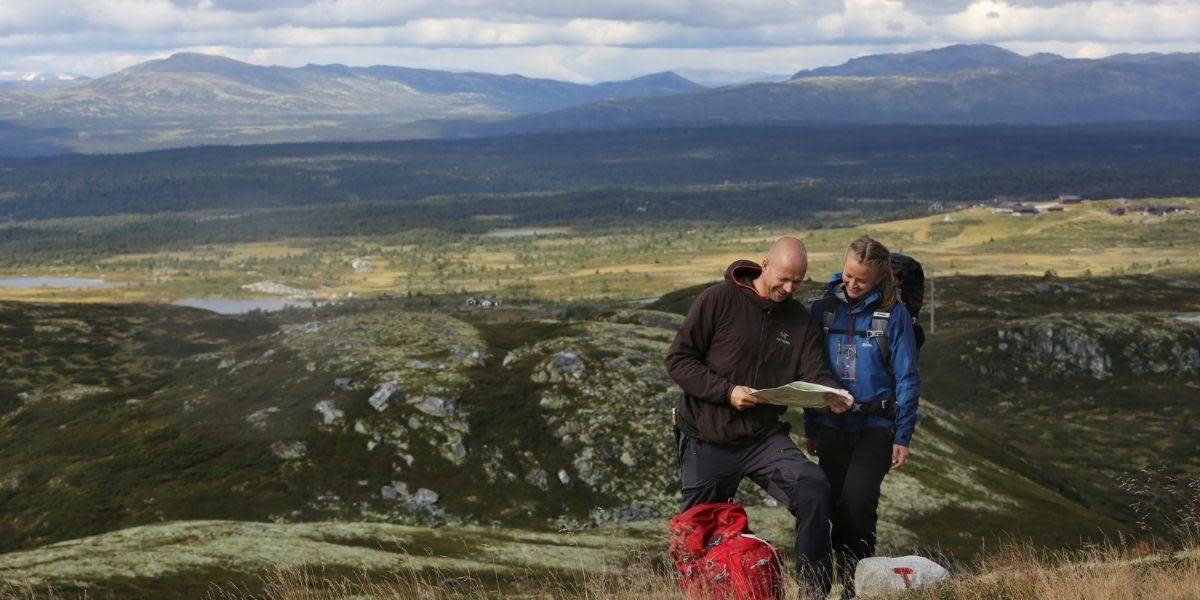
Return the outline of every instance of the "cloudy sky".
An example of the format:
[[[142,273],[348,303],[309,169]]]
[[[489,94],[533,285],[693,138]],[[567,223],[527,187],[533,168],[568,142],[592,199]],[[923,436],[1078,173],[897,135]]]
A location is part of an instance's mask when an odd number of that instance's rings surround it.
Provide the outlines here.
[[[214,53],[254,63],[299,66],[309,63],[380,64],[521,74],[585,82],[616,79],[667,69],[781,73],[841,62],[865,54],[932,48],[953,43],[990,42],[1024,54],[1048,50],[1071,57],[1097,57],[1119,52],[1200,51],[1200,1],[1173,0],[390,0],[0,0],[0,79],[41,71],[100,76],[140,62],[184,50]]]

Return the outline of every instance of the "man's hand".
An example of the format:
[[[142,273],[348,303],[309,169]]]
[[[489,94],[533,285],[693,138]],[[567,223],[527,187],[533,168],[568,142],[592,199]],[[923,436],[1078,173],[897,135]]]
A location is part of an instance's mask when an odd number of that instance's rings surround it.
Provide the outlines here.
[[[909,450],[907,447],[893,443],[892,450],[892,455],[891,470],[899,469],[908,460],[909,454]]]
[[[805,449],[808,454],[815,456],[818,454],[818,450],[817,439],[812,437],[806,437],[804,440]]]
[[[845,396],[829,392],[824,393],[824,399],[827,405],[834,414],[841,414],[853,407],[853,396]]]
[[[735,386],[731,392],[730,397],[730,403],[736,410],[741,411],[754,406],[762,402],[757,398],[751,396],[752,390],[746,386]]]

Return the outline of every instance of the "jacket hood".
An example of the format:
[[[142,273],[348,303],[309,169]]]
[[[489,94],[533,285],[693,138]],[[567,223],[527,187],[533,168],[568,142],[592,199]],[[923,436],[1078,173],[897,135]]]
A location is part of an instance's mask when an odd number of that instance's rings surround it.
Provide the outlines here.
[[[751,282],[762,274],[762,265],[746,259],[739,259],[730,264],[725,271],[725,280],[748,292],[748,296],[758,303],[764,308],[771,307],[778,309],[790,307],[795,299],[790,297],[781,302],[777,302],[761,296]]]
[[[762,267],[758,264],[746,259],[739,259],[730,264],[726,269],[724,277],[726,281],[730,282],[743,287],[749,287],[753,290],[753,286],[747,286],[742,280],[747,278],[751,280],[756,279],[762,272]]]

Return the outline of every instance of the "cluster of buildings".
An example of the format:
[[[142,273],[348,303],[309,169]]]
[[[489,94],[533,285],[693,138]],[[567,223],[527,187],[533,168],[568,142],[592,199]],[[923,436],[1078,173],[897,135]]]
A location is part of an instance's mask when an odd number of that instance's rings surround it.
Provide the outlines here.
[[[470,297],[466,300],[465,305],[469,307],[486,308],[498,308],[503,304],[501,299],[478,298]]]
[[[1109,209],[1109,214],[1115,216],[1123,216],[1129,213],[1136,213],[1149,216],[1162,216],[1172,214],[1189,212],[1193,209],[1187,206],[1173,206],[1149,204],[1131,207],[1120,206]]]
[[[1050,204],[1037,205],[1018,202],[993,205],[992,212],[998,214],[1010,214],[1019,216],[1024,215],[1034,215],[1044,212],[1059,212],[1063,211],[1065,206],[1080,204],[1084,201],[1081,196],[1076,195],[1060,194],[1055,202]]]
[[[1002,203],[992,202],[992,212],[997,214],[1028,215],[1034,215],[1044,212],[1059,212],[1065,210],[1065,207],[1083,203],[1084,199],[1077,195],[1060,194],[1056,200],[1050,203],[1037,204],[1016,202],[1010,203]],[[1190,212],[1192,207],[1182,206],[1150,204],[1134,206],[1126,206],[1127,201],[1122,197],[1119,201],[1123,205],[1112,208],[1107,212],[1111,215],[1118,216],[1134,213],[1150,216],[1161,216],[1180,213]]]

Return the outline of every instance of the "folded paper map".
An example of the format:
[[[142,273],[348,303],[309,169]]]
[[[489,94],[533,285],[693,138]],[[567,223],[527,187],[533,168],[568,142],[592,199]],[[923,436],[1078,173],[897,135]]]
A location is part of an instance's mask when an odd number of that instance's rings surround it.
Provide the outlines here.
[[[818,384],[800,381],[796,381],[780,387],[753,391],[751,395],[761,399],[770,404],[801,408],[822,408],[828,405],[823,397],[825,393],[833,393],[850,398],[850,394],[844,390],[829,387]]]

